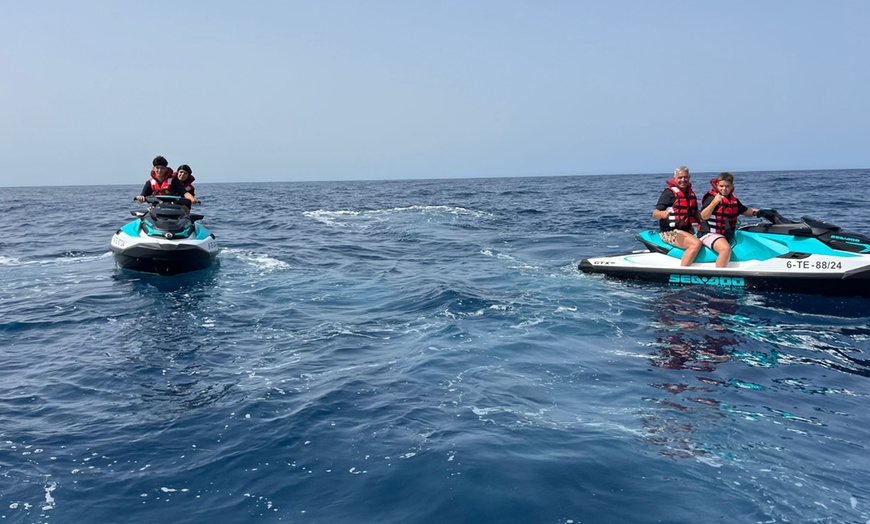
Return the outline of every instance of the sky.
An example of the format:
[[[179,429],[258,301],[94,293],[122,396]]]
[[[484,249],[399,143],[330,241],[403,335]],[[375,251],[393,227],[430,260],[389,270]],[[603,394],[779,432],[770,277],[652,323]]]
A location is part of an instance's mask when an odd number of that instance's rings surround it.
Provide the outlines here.
[[[139,184],[147,179],[153,156],[164,155],[172,167],[189,163],[199,183],[444,178],[649,173],[669,173],[684,163],[695,172],[870,168],[870,2],[859,0],[527,0],[255,0],[247,1],[201,0],[0,0],[0,156],[0,186]]]

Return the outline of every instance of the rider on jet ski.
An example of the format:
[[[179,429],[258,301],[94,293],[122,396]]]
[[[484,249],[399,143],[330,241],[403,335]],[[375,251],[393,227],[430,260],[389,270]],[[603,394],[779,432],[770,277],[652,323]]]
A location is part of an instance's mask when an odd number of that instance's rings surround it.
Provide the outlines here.
[[[181,197],[188,200],[185,205],[184,200],[178,202],[184,206],[186,212],[189,212],[189,204],[199,202],[194,195],[185,189],[183,183],[173,176],[173,172],[168,166],[168,161],[162,156],[158,156],[153,159],[152,164],[151,177],[145,184],[141,192],[135,199],[140,203],[144,202],[146,196],[155,195],[168,195]]]
[[[738,215],[749,216],[756,216],[759,209],[746,207],[733,193],[733,174],[724,172],[711,181],[712,189],[703,196],[700,214],[702,219],[699,232],[701,243],[718,254],[715,265],[717,267],[727,267],[732,252],[730,243],[733,239],[737,226]]]
[[[182,164],[177,168],[174,176],[181,182],[185,190],[186,191],[195,196],[195,188],[193,184],[195,178],[192,174],[192,170],[188,164]],[[194,204],[198,202],[198,200],[194,200]]]
[[[702,247],[700,240],[696,237],[693,225],[699,223],[697,199],[690,182],[689,167],[681,166],[674,171],[674,179],[667,181],[667,186],[661,194],[653,212],[652,217],[659,220],[661,239],[668,244],[685,250],[681,260],[681,266],[688,266],[692,264]]]

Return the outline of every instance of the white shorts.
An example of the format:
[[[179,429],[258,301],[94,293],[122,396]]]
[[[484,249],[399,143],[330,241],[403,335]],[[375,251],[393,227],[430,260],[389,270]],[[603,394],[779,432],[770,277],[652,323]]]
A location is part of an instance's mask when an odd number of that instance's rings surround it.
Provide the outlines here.
[[[708,233],[703,235],[700,239],[703,245],[714,251],[713,244],[720,238],[724,239],[725,237],[723,235],[714,233]]]

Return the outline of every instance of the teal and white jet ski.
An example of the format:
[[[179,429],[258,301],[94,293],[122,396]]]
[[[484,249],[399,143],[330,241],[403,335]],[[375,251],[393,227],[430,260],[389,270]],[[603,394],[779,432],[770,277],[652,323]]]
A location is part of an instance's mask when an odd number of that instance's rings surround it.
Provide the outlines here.
[[[680,260],[684,250],[669,245],[661,240],[657,230],[642,231],[637,238],[648,248],[623,254],[583,259],[578,266],[581,271],[676,285],[703,285],[731,288],[844,296],[870,296],[870,236],[844,231],[841,227],[805,216],[799,221],[787,220],[774,209],[761,209],[757,216],[765,221],[756,224],[741,226],[735,232],[730,263],[724,268],[715,268],[716,253],[704,246],[692,266],[680,267]]]
[[[148,211],[134,210],[130,213],[137,218],[118,229],[112,238],[110,246],[119,267],[130,270],[169,275],[173,275],[207,268],[211,266],[220,250],[215,236],[199,222],[204,215],[186,212],[182,204],[189,205],[189,201],[172,196],[150,196],[145,199],[152,206]]]

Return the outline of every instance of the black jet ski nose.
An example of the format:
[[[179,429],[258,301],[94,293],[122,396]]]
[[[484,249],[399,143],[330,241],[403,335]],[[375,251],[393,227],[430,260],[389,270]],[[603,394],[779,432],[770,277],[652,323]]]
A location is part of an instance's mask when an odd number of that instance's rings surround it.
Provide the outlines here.
[[[160,203],[148,211],[147,215],[143,217],[143,226],[149,235],[163,236],[168,239],[180,237],[184,237],[191,231],[192,225],[192,221],[188,213],[179,205],[172,203]]]

